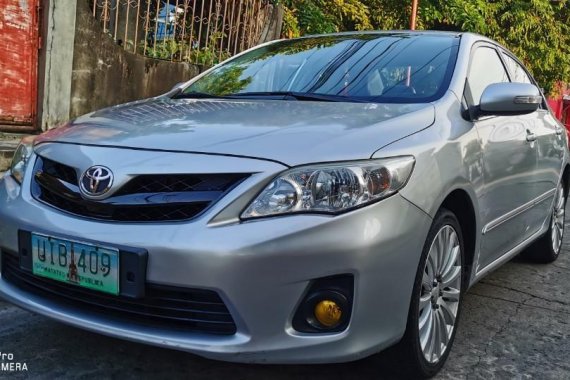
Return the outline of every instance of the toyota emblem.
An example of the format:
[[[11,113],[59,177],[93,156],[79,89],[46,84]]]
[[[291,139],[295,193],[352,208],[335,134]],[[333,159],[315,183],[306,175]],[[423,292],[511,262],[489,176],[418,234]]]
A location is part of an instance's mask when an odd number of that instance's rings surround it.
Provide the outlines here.
[[[103,195],[111,188],[113,181],[113,175],[110,169],[103,166],[92,166],[83,173],[80,180],[80,189],[83,194],[88,197],[99,197]]]

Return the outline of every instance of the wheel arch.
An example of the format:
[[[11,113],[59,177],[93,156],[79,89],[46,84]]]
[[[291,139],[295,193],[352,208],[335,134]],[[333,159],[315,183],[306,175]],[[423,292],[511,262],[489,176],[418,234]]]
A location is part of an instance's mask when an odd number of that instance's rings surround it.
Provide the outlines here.
[[[457,188],[449,192],[442,201],[440,208],[444,208],[454,213],[459,221],[464,242],[464,246],[466,255],[466,280],[470,282],[472,271],[476,261],[476,254],[478,247],[478,220],[474,201],[468,191],[461,188]]]

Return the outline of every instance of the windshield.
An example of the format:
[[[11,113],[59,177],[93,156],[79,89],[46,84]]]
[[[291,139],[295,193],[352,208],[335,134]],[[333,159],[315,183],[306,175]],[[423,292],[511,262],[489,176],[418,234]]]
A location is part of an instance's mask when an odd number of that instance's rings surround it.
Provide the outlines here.
[[[432,101],[442,96],[447,89],[454,66],[459,42],[456,36],[444,34],[440,35],[395,33],[389,34],[338,35],[312,37],[282,41],[258,48],[225,63],[193,83],[183,91],[182,96],[192,97],[193,94],[202,96],[255,96],[287,94],[325,95],[334,100],[356,101],[412,103]]]

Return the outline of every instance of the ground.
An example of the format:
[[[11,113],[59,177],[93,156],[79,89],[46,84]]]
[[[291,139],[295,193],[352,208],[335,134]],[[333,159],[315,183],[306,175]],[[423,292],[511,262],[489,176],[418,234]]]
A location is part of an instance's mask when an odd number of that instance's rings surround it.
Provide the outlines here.
[[[557,262],[549,265],[538,265],[516,258],[472,288],[466,296],[462,318],[455,343],[447,364],[436,379],[570,379],[570,265],[570,239],[566,239],[563,252]],[[131,379],[152,378],[229,379],[273,380],[296,379],[326,380],[335,379],[398,379],[398,359],[391,353],[346,364],[310,366],[270,366],[230,364],[203,359],[194,355],[146,346],[105,337],[66,326],[19,309],[0,301],[0,353],[12,353],[15,361],[27,363],[28,372],[10,373],[0,371],[0,377],[60,379],[105,378]]]

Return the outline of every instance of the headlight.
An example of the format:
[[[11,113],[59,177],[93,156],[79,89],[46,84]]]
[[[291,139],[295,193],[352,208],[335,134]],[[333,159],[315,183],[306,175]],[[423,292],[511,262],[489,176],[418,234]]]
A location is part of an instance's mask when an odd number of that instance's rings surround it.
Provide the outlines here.
[[[10,169],[11,174],[16,181],[21,184],[24,178],[24,174],[26,169],[33,150],[33,140],[30,138],[25,138],[20,144],[17,148],[13,157]]]
[[[323,213],[336,214],[377,201],[395,193],[405,185],[412,171],[415,161],[411,156],[328,164],[300,167],[288,170],[272,181],[257,197],[241,215],[242,219],[294,213]]]

